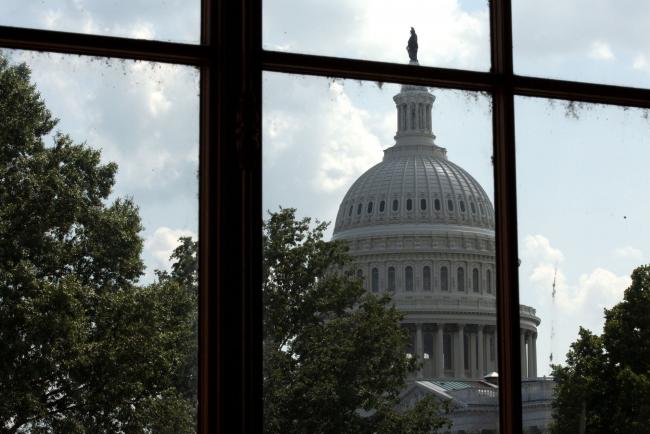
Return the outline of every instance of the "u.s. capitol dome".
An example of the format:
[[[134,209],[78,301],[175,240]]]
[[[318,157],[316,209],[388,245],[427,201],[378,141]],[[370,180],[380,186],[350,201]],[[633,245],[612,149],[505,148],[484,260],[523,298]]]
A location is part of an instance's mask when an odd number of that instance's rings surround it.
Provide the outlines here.
[[[406,352],[417,355],[424,362],[417,378],[480,379],[497,369],[496,352],[496,290],[494,210],[490,199],[480,184],[463,168],[449,160],[446,149],[436,144],[432,128],[431,111],[435,98],[425,87],[403,86],[394,98],[397,114],[397,129],[394,146],[385,150],[383,160],[369,169],[356,180],[342,200],[336,217],[333,239],[347,241],[357,275],[363,277],[365,289],[375,293],[390,293],[395,306],[404,314],[403,325],[411,331],[411,343]],[[521,305],[522,372],[524,377],[536,377],[536,344],[538,319],[533,308]]]

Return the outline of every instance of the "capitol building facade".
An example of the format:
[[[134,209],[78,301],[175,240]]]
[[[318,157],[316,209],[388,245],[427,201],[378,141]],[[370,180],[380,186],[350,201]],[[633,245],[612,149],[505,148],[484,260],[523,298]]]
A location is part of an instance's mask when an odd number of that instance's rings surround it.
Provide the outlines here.
[[[336,217],[333,239],[347,241],[357,276],[362,277],[366,290],[376,294],[389,293],[395,306],[404,314],[403,326],[410,331],[410,343],[406,351],[422,361],[421,368],[409,382],[402,394],[402,405],[409,405],[427,394],[434,394],[443,399],[452,401],[452,433],[498,433],[498,379],[496,321],[495,217],[491,201],[479,183],[464,169],[448,159],[446,149],[436,144],[432,128],[432,107],[435,97],[424,87],[404,85],[394,99],[396,107],[397,127],[394,146],[385,150],[383,160],[361,175],[343,198]],[[547,432],[551,417],[552,381],[537,378],[537,326],[541,323],[532,307],[520,305],[522,383],[525,432]]]

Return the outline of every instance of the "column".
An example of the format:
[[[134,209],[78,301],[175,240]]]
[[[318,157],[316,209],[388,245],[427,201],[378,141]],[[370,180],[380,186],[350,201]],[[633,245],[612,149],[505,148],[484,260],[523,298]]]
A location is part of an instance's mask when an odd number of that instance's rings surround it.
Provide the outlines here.
[[[528,355],[528,359],[527,374],[528,378],[533,378],[534,376],[534,358],[533,354],[532,343],[533,339],[532,332],[528,332],[526,336],[526,340],[528,352],[527,357]]]
[[[464,324],[458,324],[458,329],[456,335],[456,350],[454,356],[454,367],[455,365],[454,377],[459,378],[465,378],[464,369]]]
[[[397,105],[397,130],[398,132],[401,131],[401,106],[399,105]]]
[[[470,365],[470,374],[471,378],[478,378],[477,369],[477,353],[476,349],[477,343],[476,338],[476,334],[472,332],[469,336],[469,345],[470,355],[469,359]]]
[[[532,349],[533,369],[532,376],[537,379],[537,362],[536,345],[537,333],[534,333],[532,339]]]
[[[525,332],[524,330],[520,330],[520,343],[521,349],[520,353],[521,357],[521,374],[522,378],[527,378],[527,362],[526,358],[525,337]]]
[[[477,336],[478,344],[478,377],[482,378],[486,373],[484,367],[484,362],[485,356],[484,345],[483,326],[478,324]]]
[[[494,353],[494,359],[493,366],[494,364],[493,370],[497,372],[499,371],[499,366],[498,362],[499,358],[498,345],[498,336],[496,328],[496,326],[493,330]]]
[[[422,323],[416,323],[416,334],[415,351],[416,355],[423,365],[424,361],[423,358],[423,342]],[[423,374],[423,366],[418,370],[418,377],[422,378]]]
[[[436,368],[435,371],[435,375],[439,378],[444,378],[444,361],[443,334],[444,324],[438,322],[437,329],[435,346],[436,344],[435,359],[435,364]]]

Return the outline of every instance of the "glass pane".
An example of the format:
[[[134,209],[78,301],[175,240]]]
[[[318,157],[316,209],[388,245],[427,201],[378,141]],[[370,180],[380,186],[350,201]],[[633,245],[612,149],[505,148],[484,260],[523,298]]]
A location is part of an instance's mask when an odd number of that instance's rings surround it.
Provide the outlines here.
[[[197,397],[197,288],[196,251],[198,216],[198,70],[181,66],[6,50],[0,53],[0,286],[0,394],[3,398],[0,417],[7,432],[195,432]]]
[[[191,43],[200,43],[200,0],[167,0],[163,1],[145,0],[94,0],[90,1],[68,0],[29,1],[13,0],[3,0],[0,4],[0,25],[121,37]]]
[[[650,54],[647,42],[647,24],[650,19],[650,4],[633,0],[611,1],[576,0],[570,1],[554,0],[541,2],[513,0],[513,43],[515,72],[519,74],[580,81],[641,87],[650,87]]]
[[[288,0],[268,0],[263,2],[263,47],[268,50],[282,51],[369,60],[402,63],[408,61],[407,43],[410,39],[410,29],[414,27],[417,37],[417,59],[421,65],[476,70],[490,70],[489,2],[484,0],[455,0],[433,1],[411,0],[397,2],[355,1],[336,0],[327,2]]]
[[[635,399],[650,371],[647,356],[650,345],[648,269],[634,270],[648,262],[650,208],[647,203],[649,182],[647,164],[650,159],[647,111],[626,108],[517,97],[516,103],[518,215],[521,302],[537,309],[528,313],[531,319],[521,330],[524,410],[524,428],[546,427],[555,422],[559,433],[598,432],[639,432],[637,423],[648,423],[647,394]],[[635,284],[634,271],[642,282]],[[639,288],[643,288],[645,294],[638,298]],[[558,412],[553,420],[552,405]]]
[[[266,214],[264,257],[264,386],[266,427],[272,432],[358,432],[353,426],[368,424],[367,432],[422,432],[420,428],[406,429],[431,411],[439,422],[451,423],[454,432],[496,432],[498,421],[495,296],[493,292],[495,271],[491,114],[490,95],[410,86],[265,73],[263,77],[263,204]],[[392,409],[407,409],[415,402],[421,403],[403,416],[390,418]],[[340,259],[336,245],[349,248],[349,262]],[[448,398],[454,410],[449,416],[441,407]],[[332,224],[315,232],[315,219]],[[402,398],[394,402],[386,399],[393,392]],[[306,215],[312,218],[310,224],[298,225]],[[456,279],[460,268],[463,282]]]

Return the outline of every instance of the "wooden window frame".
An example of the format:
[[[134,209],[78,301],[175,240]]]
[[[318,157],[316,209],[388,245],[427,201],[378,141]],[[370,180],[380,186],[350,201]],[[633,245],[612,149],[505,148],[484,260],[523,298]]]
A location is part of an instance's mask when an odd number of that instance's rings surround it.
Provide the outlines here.
[[[262,49],[262,0],[201,0],[201,43],[196,45],[0,26],[0,47],[184,64],[200,68],[199,256],[199,407],[198,432],[262,432],[261,259],[262,188],[261,165],[261,71],[267,71],[399,83],[486,92],[492,96],[496,233],[496,276],[499,379],[499,424],[502,434],[519,433],[522,428],[521,410],[518,271],[516,193],[514,99],[515,95],[650,108],[650,89],[644,89],[515,75],[513,71],[511,0],[490,0],[491,71],[482,72],[429,67],[417,67],[390,63],[266,51]]]

